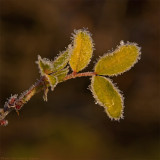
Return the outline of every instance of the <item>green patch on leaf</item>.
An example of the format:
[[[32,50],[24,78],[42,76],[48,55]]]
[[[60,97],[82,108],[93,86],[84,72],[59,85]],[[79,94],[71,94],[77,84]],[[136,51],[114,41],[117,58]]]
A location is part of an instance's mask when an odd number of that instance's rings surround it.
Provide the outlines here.
[[[130,69],[138,60],[140,56],[140,48],[134,43],[130,43],[124,44],[122,41],[121,44],[116,50],[111,53],[105,55],[99,59],[99,60],[95,66],[95,72],[100,75],[107,75],[111,76],[120,74]]]
[[[121,95],[118,90],[109,79],[101,76],[93,76],[91,82],[91,89],[92,93],[98,104],[104,107],[106,112],[111,119],[112,119],[118,120],[124,116],[122,116],[123,112],[123,99]]]
[[[73,37],[73,47],[70,61],[69,62],[71,67],[74,72],[78,72],[85,68],[89,63],[92,56],[93,50],[93,44],[91,36],[89,32],[85,30],[77,30],[76,32],[75,30],[75,35]]]

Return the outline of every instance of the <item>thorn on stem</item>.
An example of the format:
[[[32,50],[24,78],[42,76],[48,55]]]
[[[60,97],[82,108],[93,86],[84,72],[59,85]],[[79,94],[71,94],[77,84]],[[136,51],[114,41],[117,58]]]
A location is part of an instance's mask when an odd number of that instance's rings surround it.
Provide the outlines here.
[[[7,126],[8,125],[8,121],[4,119],[0,121],[0,126]]]

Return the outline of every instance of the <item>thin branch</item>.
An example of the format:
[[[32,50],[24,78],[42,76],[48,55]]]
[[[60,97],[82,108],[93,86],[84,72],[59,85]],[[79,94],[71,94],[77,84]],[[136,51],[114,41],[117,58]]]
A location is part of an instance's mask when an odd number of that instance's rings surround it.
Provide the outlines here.
[[[42,90],[44,86],[45,77],[44,76],[42,77],[32,86],[26,91],[24,92],[17,98],[17,95],[14,95],[10,97],[7,101],[8,102],[5,102],[4,108],[0,108],[0,125],[3,125],[4,126],[8,124],[8,122],[5,118],[11,111],[16,110],[17,114],[19,109],[20,110],[24,104],[28,102],[31,98],[34,95]]]
[[[22,93],[18,98],[17,95],[14,95],[9,98],[5,104],[3,108],[0,108],[0,126],[6,126],[8,123],[7,119],[6,121],[5,119],[8,114],[12,111],[15,110],[19,115],[19,112],[18,112],[23,106],[26,103],[37,93],[45,89],[48,82],[47,81],[45,77],[46,76],[42,76],[37,82],[26,91]],[[93,76],[97,74],[94,72],[88,72],[80,73],[72,72],[72,73],[66,76],[63,81],[65,81],[73,78],[80,77]]]

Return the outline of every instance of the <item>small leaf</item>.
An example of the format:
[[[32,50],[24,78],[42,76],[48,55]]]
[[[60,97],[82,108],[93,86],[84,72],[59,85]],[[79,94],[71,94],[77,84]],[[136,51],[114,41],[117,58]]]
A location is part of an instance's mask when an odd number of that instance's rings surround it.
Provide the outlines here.
[[[54,75],[57,77],[58,81],[58,82],[62,82],[63,80],[67,75],[69,71],[69,68],[68,67],[64,69],[56,72]]]
[[[75,35],[73,37],[73,48],[70,61],[69,62],[71,67],[74,72],[78,72],[85,68],[89,63],[92,56],[93,50],[93,44],[91,36],[89,32],[85,30],[77,30],[76,32],[75,30]]]
[[[53,91],[58,82],[58,80],[56,76],[52,75],[46,75],[46,77],[50,85],[52,91]]]
[[[67,50],[62,52],[63,53],[59,53],[61,54],[53,61],[53,67],[52,71],[55,72],[59,70],[64,68],[67,64],[69,62],[71,50],[71,46],[69,45]]]
[[[107,54],[100,58],[95,67],[95,72],[100,75],[107,75],[111,76],[120,74],[128,70],[132,67],[133,67],[136,62],[140,59],[140,48],[134,43],[130,43],[124,44],[124,42],[121,42],[121,44],[116,50],[111,53]]]
[[[49,90],[47,86],[45,89],[44,87],[44,93],[43,98],[45,102],[46,100],[46,103],[48,99],[47,96]]]
[[[92,78],[91,85],[91,89],[92,93],[98,104],[104,107],[106,112],[111,119],[113,119],[117,120],[123,117],[122,115],[123,111],[123,99],[117,88],[116,88],[110,80],[104,77],[100,76],[93,76]]]
[[[46,74],[48,74],[52,72],[52,62],[49,60],[45,58],[42,59],[40,55],[38,57],[38,61],[35,63],[37,63],[40,70],[40,72],[42,76]]]

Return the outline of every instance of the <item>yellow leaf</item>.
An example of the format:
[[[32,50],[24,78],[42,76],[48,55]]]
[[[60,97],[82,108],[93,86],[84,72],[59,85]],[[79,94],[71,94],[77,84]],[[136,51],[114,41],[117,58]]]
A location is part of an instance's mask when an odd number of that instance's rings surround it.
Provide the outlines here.
[[[95,66],[95,72],[100,75],[107,75],[111,76],[120,74],[130,69],[140,58],[140,48],[134,43],[130,43],[124,44],[124,42],[121,42],[121,44],[116,50],[111,53],[107,54],[100,58],[96,65]]]
[[[120,120],[118,119],[123,118],[123,102],[123,98],[119,92],[119,91],[113,84],[110,80],[110,79],[100,76],[93,76],[91,82],[91,89],[92,93],[98,104],[104,107],[106,112],[111,119]]]
[[[73,46],[72,51],[71,58],[69,62],[71,67],[73,71],[78,72],[85,68],[89,63],[92,56],[93,50],[93,44],[91,36],[89,32],[85,30],[77,30],[76,32],[75,30],[75,35],[73,37]]]

